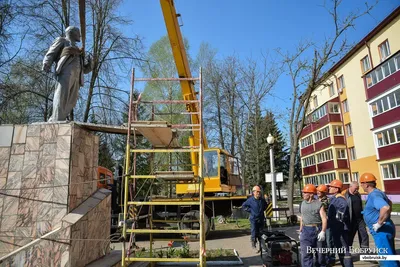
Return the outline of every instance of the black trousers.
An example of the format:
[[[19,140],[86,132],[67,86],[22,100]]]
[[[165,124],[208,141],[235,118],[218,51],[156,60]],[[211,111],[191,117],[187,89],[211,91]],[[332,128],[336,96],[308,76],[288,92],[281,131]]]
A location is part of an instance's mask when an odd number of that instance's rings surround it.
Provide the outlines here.
[[[353,245],[354,238],[356,233],[358,232],[358,237],[361,249],[362,248],[368,248],[369,246],[369,237],[366,229],[366,225],[362,217],[361,218],[357,218],[353,219],[350,225],[349,234],[349,246]]]

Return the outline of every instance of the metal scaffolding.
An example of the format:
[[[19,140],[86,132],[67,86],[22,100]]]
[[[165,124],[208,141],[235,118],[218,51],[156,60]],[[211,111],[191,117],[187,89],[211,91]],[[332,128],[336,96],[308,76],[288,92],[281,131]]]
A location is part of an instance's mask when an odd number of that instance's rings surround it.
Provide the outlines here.
[[[176,140],[176,133],[188,131],[203,133],[202,108],[203,104],[202,93],[202,73],[200,68],[199,78],[135,78],[134,69],[132,75],[129,106],[127,142],[126,146],[123,213],[123,233],[122,266],[128,266],[130,262],[135,262],[139,261],[156,263],[157,262],[198,262],[200,267],[206,266],[205,245],[204,210],[204,187],[203,170],[204,138],[203,134],[196,134],[199,138],[199,147],[189,143],[189,146],[180,146]],[[199,100],[167,100],[141,101],[140,96],[135,99],[134,87],[135,81],[164,81],[179,82],[186,81],[199,83]],[[158,258],[153,256],[153,241],[160,240],[172,240],[166,239],[154,238],[153,234],[172,234],[170,233],[185,234],[195,234],[199,235],[199,258]],[[175,183],[184,184],[194,183],[199,186],[199,196],[183,200],[174,198],[159,200],[154,200],[146,198],[142,201],[137,201],[136,183],[138,179],[151,179],[151,185],[156,181],[166,181],[171,185]],[[173,170],[170,166],[168,171],[152,171],[148,174],[137,174],[136,157],[142,153],[151,154],[190,153],[191,159],[198,158],[198,165],[193,168],[193,163],[189,164],[193,169],[192,171],[182,170]],[[199,220],[184,220],[185,223],[199,222],[199,229],[154,229],[153,223],[160,222],[171,222],[167,220],[153,220],[153,207],[158,205],[192,206],[198,207]],[[165,121],[154,121],[154,108],[156,104],[171,105],[186,105],[186,112],[180,112],[181,115],[189,115],[192,121],[190,123],[172,124]],[[149,257],[139,257],[131,248],[135,241],[135,234],[150,234],[150,246]],[[148,206],[149,229],[139,229],[137,222],[137,210],[144,206]],[[139,105],[152,105],[152,120],[142,121],[138,119]],[[138,148],[137,140],[137,131],[153,145],[151,149]],[[127,221],[132,213],[136,214],[130,229],[128,229]],[[192,117],[195,113],[198,117],[199,124],[194,124]],[[184,221],[179,218],[172,223],[180,223]],[[126,234],[130,234],[129,243]],[[173,240],[186,240],[182,238]]]

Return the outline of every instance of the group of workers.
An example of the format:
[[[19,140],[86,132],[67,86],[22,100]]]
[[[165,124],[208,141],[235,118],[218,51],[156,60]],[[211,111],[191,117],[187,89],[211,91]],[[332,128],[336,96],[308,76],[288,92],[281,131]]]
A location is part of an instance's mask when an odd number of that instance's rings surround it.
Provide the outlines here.
[[[343,183],[339,180],[334,180],[328,185],[321,184],[317,187],[312,184],[305,185],[303,189],[303,200],[300,206],[300,223],[299,236],[302,266],[329,266],[335,263],[335,256],[338,254],[341,265],[347,267],[353,266],[350,248],[357,232],[359,238],[360,248],[351,250],[361,255],[371,254],[386,255],[395,255],[394,239],[395,235],[395,226],[390,218],[391,207],[392,203],[384,193],[376,187],[376,177],[370,173],[365,173],[360,178],[361,187],[368,196],[364,209],[357,181],[353,181],[347,190],[343,190]],[[251,213],[250,217],[251,227],[251,245],[254,249],[265,224],[264,211],[268,203],[262,198],[260,186],[253,186],[253,197],[249,198],[242,206],[246,210]],[[380,266],[400,266],[399,261],[380,261]],[[367,226],[375,242],[375,248],[369,248],[369,238],[366,228]]]

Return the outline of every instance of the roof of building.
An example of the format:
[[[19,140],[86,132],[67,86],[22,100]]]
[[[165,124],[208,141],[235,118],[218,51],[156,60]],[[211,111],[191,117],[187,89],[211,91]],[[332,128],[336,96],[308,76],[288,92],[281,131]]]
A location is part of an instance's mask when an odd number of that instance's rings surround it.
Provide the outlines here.
[[[328,72],[331,73],[335,71],[337,69],[345,62],[355,54],[365,43],[369,41],[379,32],[385,27],[393,21],[396,17],[400,15],[400,6],[399,6],[380,23],[359,42],[343,57],[334,65],[331,68]]]

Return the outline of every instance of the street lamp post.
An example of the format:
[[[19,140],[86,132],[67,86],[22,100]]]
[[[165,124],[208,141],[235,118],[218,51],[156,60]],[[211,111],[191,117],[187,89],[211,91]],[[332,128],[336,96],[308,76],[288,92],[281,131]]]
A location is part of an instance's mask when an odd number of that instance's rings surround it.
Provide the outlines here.
[[[274,157],[273,145],[275,140],[273,136],[270,133],[268,137],[267,136],[267,141],[270,146],[270,162],[271,178],[271,182],[272,200],[272,204],[273,208],[276,208],[276,178],[275,174]],[[277,218],[276,212],[274,212],[274,218]]]

